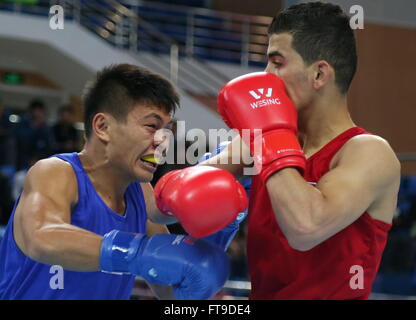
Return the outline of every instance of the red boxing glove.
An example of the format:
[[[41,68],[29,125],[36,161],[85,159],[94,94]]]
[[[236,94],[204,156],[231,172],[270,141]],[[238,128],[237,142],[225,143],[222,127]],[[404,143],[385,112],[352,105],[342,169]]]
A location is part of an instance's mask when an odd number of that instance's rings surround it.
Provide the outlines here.
[[[220,230],[234,221],[239,213],[246,210],[248,203],[247,196],[243,186],[236,180],[232,174],[224,170],[208,166],[195,166],[179,170],[175,170],[168,173],[159,180],[156,185],[154,191],[157,206],[163,214],[176,217],[187,232],[192,236],[198,238],[204,237],[212,234]]]
[[[222,88],[218,96],[218,110],[226,124],[231,128],[237,129],[245,142],[250,146],[250,150],[261,178],[265,181],[275,172],[286,167],[297,167],[302,175],[306,165],[306,160],[297,138],[297,110],[288,95],[283,81],[274,74],[263,72],[256,72],[233,79]],[[242,134],[242,129],[250,129],[249,142],[246,135]],[[253,129],[262,129],[261,135],[255,138]],[[257,144],[261,144],[261,149],[259,148]]]

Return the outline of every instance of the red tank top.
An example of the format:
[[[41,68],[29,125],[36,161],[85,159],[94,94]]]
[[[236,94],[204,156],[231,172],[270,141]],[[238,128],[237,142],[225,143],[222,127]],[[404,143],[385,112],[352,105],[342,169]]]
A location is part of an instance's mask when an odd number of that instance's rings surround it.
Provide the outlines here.
[[[252,287],[250,299],[367,299],[378,269],[391,224],[373,219],[366,211],[355,222],[325,241],[310,250],[302,252],[291,248],[276,221],[271,205],[267,189],[257,176],[253,178],[248,219],[248,241],[247,245],[249,269]],[[358,127],[352,127],[335,138],[307,160],[305,180],[314,185],[329,169],[331,160],[338,150],[351,138],[357,135],[369,133]],[[363,275],[363,287],[355,285],[360,283],[358,279],[359,274]],[[356,266],[362,267],[361,272]]]

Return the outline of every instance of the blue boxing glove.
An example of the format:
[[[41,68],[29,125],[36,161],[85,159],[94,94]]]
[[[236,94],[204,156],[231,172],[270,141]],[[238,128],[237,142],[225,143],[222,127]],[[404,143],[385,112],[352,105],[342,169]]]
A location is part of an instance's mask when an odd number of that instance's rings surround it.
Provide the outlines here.
[[[102,271],[114,273],[128,273],[140,276],[150,283],[155,283],[163,285],[172,285],[175,297],[179,299],[192,299],[196,300],[209,299],[221,289],[228,278],[230,269],[228,257],[221,249],[206,241],[182,235],[160,234],[151,237],[141,234],[136,234],[113,230],[105,235],[103,239],[100,254],[100,266]]]
[[[220,247],[226,250],[234,238],[238,231],[240,223],[245,219],[248,213],[248,208],[246,211],[239,213],[236,219],[231,223],[227,226],[221,230],[211,235],[204,238],[203,239],[215,244]],[[206,153],[200,158],[198,162],[200,163],[211,158],[215,156],[224,150],[228,145],[231,141],[220,142],[216,149],[213,153]],[[251,178],[246,178],[241,183],[244,187],[246,191],[248,196],[251,186]]]

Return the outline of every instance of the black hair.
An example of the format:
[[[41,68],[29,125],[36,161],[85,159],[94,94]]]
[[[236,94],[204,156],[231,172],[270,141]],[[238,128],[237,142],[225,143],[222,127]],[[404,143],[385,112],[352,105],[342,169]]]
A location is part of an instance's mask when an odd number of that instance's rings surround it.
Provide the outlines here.
[[[175,112],[179,104],[179,97],[173,85],[166,79],[162,76],[140,67],[128,64],[118,64],[109,66],[98,72],[95,80],[87,85],[84,94],[84,112],[85,134],[87,139],[91,136],[92,126],[92,121],[95,115],[100,112],[108,112],[118,120],[124,121],[129,111],[138,103],[149,103],[164,110],[168,113]]]
[[[39,99],[34,99],[33,101],[32,99],[28,107],[29,111],[34,111],[32,110],[38,109],[45,110],[45,105],[43,101]]]
[[[269,36],[280,33],[288,32],[293,36],[292,47],[298,52],[305,62],[308,65],[319,60],[325,60],[335,69],[335,81],[343,95],[347,92],[356,71],[357,65],[357,57],[354,33],[349,24],[349,18],[338,5],[320,2],[309,2],[295,5],[279,13],[273,20],[268,31]]]

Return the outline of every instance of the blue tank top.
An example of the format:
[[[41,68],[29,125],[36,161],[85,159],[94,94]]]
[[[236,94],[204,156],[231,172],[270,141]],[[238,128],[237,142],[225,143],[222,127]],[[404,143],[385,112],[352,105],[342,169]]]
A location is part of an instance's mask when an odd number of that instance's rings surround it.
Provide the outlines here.
[[[108,300],[129,299],[134,283],[134,275],[111,274],[102,272],[77,272],[66,270],[59,270],[50,265],[46,265],[35,261],[28,257],[20,250],[15,242],[13,234],[13,222],[15,210],[19,201],[18,198],[0,246],[0,299],[15,299],[36,300],[40,299],[91,300]],[[92,183],[83,168],[77,153],[57,154],[55,156],[71,164],[75,172],[78,184],[78,202],[72,211],[71,224],[98,234],[103,235],[114,229],[137,233],[145,233],[147,216],[144,197],[140,184],[136,182],[130,184],[125,192],[126,211],[124,216],[120,216],[109,208],[98,195]],[[58,278],[61,274],[64,277]]]

